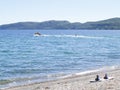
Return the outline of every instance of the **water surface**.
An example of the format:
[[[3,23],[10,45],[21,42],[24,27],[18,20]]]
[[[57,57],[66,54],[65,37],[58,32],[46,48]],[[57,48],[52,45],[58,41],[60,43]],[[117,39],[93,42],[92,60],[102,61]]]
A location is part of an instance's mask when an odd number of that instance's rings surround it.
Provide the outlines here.
[[[115,66],[119,66],[120,58],[120,31],[104,30],[100,31],[94,30],[1,30],[0,33],[0,88],[7,87],[8,87],[25,83],[37,82],[49,80],[58,77],[70,74],[90,70],[102,68]],[[36,37],[33,35],[35,32],[39,32],[43,35],[42,36]]]

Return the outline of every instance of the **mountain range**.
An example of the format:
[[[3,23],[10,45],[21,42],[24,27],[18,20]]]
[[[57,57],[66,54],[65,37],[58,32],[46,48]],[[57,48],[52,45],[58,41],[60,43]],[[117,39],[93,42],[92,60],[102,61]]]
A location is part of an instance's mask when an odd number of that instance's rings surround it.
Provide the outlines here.
[[[52,29],[56,29],[54,30],[61,29],[69,29],[82,30],[86,30],[84,29],[91,30],[120,30],[120,18],[109,18],[111,19],[104,20],[93,22],[88,22],[84,23],[76,22],[72,23],[68,21],[63,21],[65,20],[61,21],[53,20],[41,22],[21,22],[8,24],[0,25],[0,29],[3,30],[19,30],[23,29],[21,30],[34,29],[44,29],[42,30],[46,29],[44,30],[48,29],[46,30]]]

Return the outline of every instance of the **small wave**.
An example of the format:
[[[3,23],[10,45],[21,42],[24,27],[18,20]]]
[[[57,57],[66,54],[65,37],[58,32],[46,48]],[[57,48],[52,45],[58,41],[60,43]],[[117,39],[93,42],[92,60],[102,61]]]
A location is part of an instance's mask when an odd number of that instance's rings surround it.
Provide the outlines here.
[[[82,75],[92,73],[96,72],[103,71],[105,72],[110,70],[114,70],[120,67],[116,66],[105,66],[107,67],[103,67],[98,69],[86,71],[74,74],[77,75]]]
[[[120,67],[118,66],[107,66],[105,67],[93,70],[89,70],[77,73],[73,74],[66,75],[59,78],[66,78],[77,75],[84,75],[97,72],[101,71],[106,72],[112,70],[119,69]]]
[[[0,90],[2,89],[6,89],[12,87],[24,85],[26,85],[30,84],[43,82],[52,80],[56,80],[58,76],[59,77],[64,75],[62,74],[49,74],[51,75],[39,76],[26,77],[20,78],[16,78],[5,80],[0,80]]]

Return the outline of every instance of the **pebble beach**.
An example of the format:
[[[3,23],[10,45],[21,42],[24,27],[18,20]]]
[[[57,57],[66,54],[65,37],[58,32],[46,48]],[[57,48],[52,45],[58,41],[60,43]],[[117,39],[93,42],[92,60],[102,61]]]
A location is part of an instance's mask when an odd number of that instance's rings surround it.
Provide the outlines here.
[[[26,85],[19,86],[13,87],[6,89],[2,89],[5,90],[120,90],[120,69],[117,69],[108,71],[107,70],[108,78],[113,77],[110,79],[106,79],[108,80],[103,79],[105,73],[101,71],[97,72],[90,73],[81,75],[73,75],[69,77],[59,79],[59,80],[48,81],[46,82],[37,83]],[[96,76],[97,75],[99,74],[101,81],[97,81],[97,82],[94,81]],[[92,81],[94,82],[91,82]]]

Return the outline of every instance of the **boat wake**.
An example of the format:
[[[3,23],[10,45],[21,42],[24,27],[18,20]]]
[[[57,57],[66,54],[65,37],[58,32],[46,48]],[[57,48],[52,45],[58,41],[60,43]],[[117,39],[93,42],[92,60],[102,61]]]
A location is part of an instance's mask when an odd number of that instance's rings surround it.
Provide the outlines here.
[[[43,34],[45,35],[41,35],[41,37],[52,37],[63,38],[61,37],[68,38],[77,38],[90,39],[103,39],[105,37],[101,37],[91,36],[77,35],[47,35]]]

